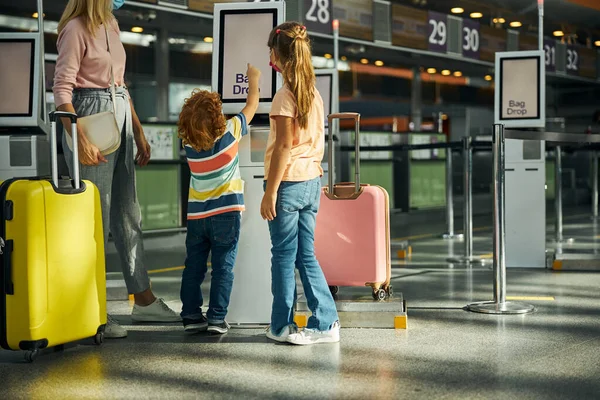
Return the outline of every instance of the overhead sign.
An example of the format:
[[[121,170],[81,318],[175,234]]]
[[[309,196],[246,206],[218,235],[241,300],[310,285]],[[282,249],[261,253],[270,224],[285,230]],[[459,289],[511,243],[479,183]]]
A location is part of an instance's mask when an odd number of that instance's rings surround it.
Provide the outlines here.
[[[302,12],[304,24],[310,32],[315,32],[329,35],[333,34],[332,22],[333,10],[333,0],[303,0],[302,4],[303,6]]]
[[[446,53],[448,46],[448,16],[445,14],[429,11],[428,16],[428,50],[441,53]]]
[[[424,50],[428,48],[427,42],[428,20],[428,15],[427,11],[401,5],[393,4],[391,8],[392,34],[392,44],[398,46],[410,48],[415,48]]]
[[[495,110],[495,120],[497,124],[503,124],[509,128],[545,128],[545,52],[541,51],[496,52],[496,65]]]
[[[480,46],[481,42],[479,28],[480,30],[480,24],[472,20],[465,19],[463,20],[462,37],[462,52],[463,56],[474,59],[479,59],[480,55]]]
[[[340,36],[371,41],[373,38],[373,0],[336,0],[333,9],[333,14],[334,18],[339,20],[340,24]]]

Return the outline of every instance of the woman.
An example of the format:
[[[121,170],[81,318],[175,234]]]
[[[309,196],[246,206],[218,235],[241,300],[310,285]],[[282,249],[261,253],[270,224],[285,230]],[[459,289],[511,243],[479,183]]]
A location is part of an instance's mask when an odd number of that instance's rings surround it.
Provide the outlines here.
[[[320,177],[323,173],[321,162],[324,151],[324,112],[323,101],[315,87],[315,76],[312,64],[310,44],[305,27],[295,22],[287,22],[273,29],[267,43],[271,51],[270,64],[283,75],[284,85],[275,95],[270,113],[271,127],[265,158],[265,192],[261,205],[261,216],[268,221],[272,245],[272,283],[273,301],[271,323],[266,336],[275,341],[303,345],[318,343],[331,343],[340,341],[340,328],[335,303],[314,252],[314,233],[321,191]],[[295,267],[299,271],[308,305],[312,313],[306,329],[298,333],[293,317],[296,298]]]
[[[118,150],[106,156],[102,155],[96,146],[90,143],[79,127],[77,136],[82,179],[90,180],[98,187],[101,199],[105,244],[111,231],[121,260],[125,280],[129,293],[134,295],[135,303],[132,314],[132,320],[140,322],[176,322],[181,320],[178,314],[167,306],[162,299],[157,299],[151,291],[149,278],[143,262],[143,248],[140,210],[137,201],[133,149],[134,141],[137,148],[136,162],[144,167],[150,159],[150,148],[124,83],[124,75],[126,56],[120,37],[118,24],[112,13],[114,0],[69,0],[58,26],[58,55],[53,88],[57,110],[75,113],[80,117],[112,110],[113,106],[110,92],[111,66],[114,74],[116,93],[117,122],[121,131],[122,141]],[[107,338],[127,337],[127,331],[109,316],[105,334]],[[70,139],[70,125],[66,120],[62,122],[69,136],[63,134],[63,147],[67,161],[71,159],[72,154],[67,144]],[[115,0],[114,5],[120,6],[123,2]],[[107,41],[105,28],[109,33]]]

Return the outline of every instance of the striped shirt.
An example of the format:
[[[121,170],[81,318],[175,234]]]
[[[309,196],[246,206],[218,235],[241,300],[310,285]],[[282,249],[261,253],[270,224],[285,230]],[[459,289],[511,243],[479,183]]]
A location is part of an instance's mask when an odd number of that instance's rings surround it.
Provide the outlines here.
[[[188,145],[184,146],[191,174],[188,202],[188,211],[187,216],[188,220],[205,218],[224,213],[236,211],[244,211],[244,203],[243,194],[244,184],[241,178],[239,167],[238,144],[241,138],[248,133],[245,115],[241,113],[227,121],[225,134],[215,141],[214,147],[210,150],[198,152]]]

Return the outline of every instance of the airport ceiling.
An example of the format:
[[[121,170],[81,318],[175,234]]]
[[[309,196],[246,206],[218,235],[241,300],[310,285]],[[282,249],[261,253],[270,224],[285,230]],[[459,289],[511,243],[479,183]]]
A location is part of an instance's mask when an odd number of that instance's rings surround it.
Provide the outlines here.
[[[537,32],[537,0],[392,0],[392,3],[402,4],[424,9],[438,11],[449,14],[452,8],[459,7],[464,9],[462,16],[468,18],[470,13],[479,12],[483,14],[481,23],[491,23],[493,18],[506,18],[506,24],[513,20],[520,20],[523,24],[523,29]],[[545,32],[549,37],[556,29],[562,29],[565,33],[577,35],[580,41],[590,35],[600,38],[600,0],[544,0],[545,8]],[[37,9],[37,0],[0,0],[0,13],[8,13],[14,15],[29,15]],[[161,26],[175,32],[181,32],[181,22],[185,23],[183,28],[189,28],[182,19],[180,14],[177,18],[168,18],[165,13],[157,12],[157,19]],[[45,12],[55,19],[59,17],[67,0],[45,0],[44,4]],[[131,7],[126,7],[121,16],[127,19],[132,16]],[[138,9],[138,17],[149,12],[144,9]],[[590,5],[586,7],[581,4]]]
[[[520,21],[524,25],[518,30],[537,33],[537,0],[390,0],[395,4],[400,4],[450,14],[453,7],[460,7],[464,9],[463,18],[469,18],[472,12],[479,12],[484,15],[479,19],[482,24],[491,24],[494,18],[502,18],[506,20],[503,28],[508,28],[510,21]],[[572,39],[584,44],[588,37],[596,40],[600,40],[600,0],[545,0],[545,34],[550,37],[555,30],[562,30]],[[127,30],[136,25],[143,26],[146,33],[162,29],[167,30],[172,35],[203,37],[212,34],[212,20],[140,7],[126,2],[127,6],[116,12],[123,30]],[[361,56],[385,60],[386,64],[409,67],[419,66],[456,69],[468,74],[481,76],[493,72],[493,67],[471,63],[464,60],[443,58],[406,52],[391,51],[373,45],[361,50]],[[37,0],[0,0],[0,13],[13,16],[30,17],[37,8]],[[67,0],[44,0],[44,10],[47,18],[57,21],[62,13]],[[315,54],[331,52],[331,40],[315,38]],[[342,44],[341,51],[350,50],[351,44]],[[586,3],[593,8],[585,7],[581,5]],[[571,85],[577,82],[569,81]]]

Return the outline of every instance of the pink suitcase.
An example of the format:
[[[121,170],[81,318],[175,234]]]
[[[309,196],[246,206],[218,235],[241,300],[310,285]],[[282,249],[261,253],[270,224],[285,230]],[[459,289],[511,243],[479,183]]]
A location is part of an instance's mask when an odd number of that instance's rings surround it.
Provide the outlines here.
[[[329,175],[329,185],[323,188],[315,231],[315,252],[333,295],[337,294],[340,286],[371,286],[373,291],[373,297],[377,300],[384,300],[393,293],[390,283],[391,275],[391,262],[389,216],[389,195],[383,187],[360,184],[360,169],[359,162],[355,163],[355,178],[356,182],[333,184],[333,137],[331,130],[333,119],[354,119],[356,132],[356,160],[359,160],[359,141],[360,113],[343,113],[328,115],[330,132],[328,145]],[[330,187],[334,188],[331,194]]]

